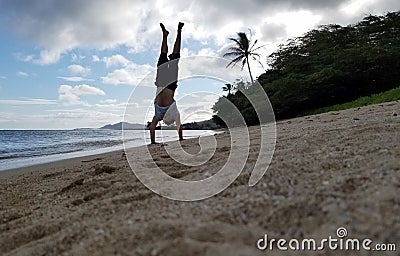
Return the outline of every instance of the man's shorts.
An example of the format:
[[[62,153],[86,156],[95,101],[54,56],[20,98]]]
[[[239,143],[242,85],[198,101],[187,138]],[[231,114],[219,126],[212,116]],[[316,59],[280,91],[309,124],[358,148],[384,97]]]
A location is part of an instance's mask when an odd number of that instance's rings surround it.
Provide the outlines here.
[[[172,124],[175,120],[176,116],[180,113],[179,112],[177,108],[175,100],[168,106],[166,106],[162,107],[157,104],[156,101],[154,101],[155,113],[154,117],[155,116],[158,122],[159,121],[164,120],[164,122],[167,126],[168,125]]]

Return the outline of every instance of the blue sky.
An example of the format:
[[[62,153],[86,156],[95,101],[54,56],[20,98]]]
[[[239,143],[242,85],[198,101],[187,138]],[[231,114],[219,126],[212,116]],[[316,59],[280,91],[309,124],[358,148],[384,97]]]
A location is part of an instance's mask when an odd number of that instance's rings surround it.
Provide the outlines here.
[[[151,103],[155,93],[155,86],[150,82],[143,86],[137,86],[146,75],[153,74],[159,51],[161,36],[159,22],[163,22],[170,31],[169,44],[172,49],[177,23],[184,20],[182,56],[221,56],[229,44],[229,37],[234,37],[236,32],[252,29],[254,38],[266,45],[260,53],[265,57],[290,37],[299,36],[320,24],[335,23],[343,25],[356,22],[369,13],[378,14],[399,10],[400,2],[392,0],[352,0],[330,1],[300,0],[262,1],[174,1],[111,1],[99,0],[77,1],[38,0],[24,1],[0,0],[0,52],[2,60],[0,64],[0,129],[68,129],[82,127],[95,127],[122,121],[126,104],[132,92],[133,96],[130,102],[135,104],[134,122],[142,123],[152,115]],[[176,98],[185,121],[199,121],[212,117],[210,108],[222,92],[223,83],[212,79],[197,79],[183,80],[178,88]],[[261,67],[253,63],[252,68],[256,77],[263,72]],[[192,67],[192,73],[206,65]]]

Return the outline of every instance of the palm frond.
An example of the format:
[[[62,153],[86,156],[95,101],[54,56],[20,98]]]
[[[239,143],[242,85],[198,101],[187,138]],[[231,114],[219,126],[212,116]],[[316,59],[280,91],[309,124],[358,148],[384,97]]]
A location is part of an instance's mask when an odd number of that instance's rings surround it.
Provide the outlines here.
[[[228,52],[224,54],[223,53],[223,57],[235,57],[243,55],[242,53],[232,52]]]
[[[253,58],[253,56],[256,56],[260,58],[261,57],[259,53],[252,53],[250,54]]]
[[[255,46],[258,41],[259,40],[255,40],[249,50],[250,51],[252,51],[253,47]]]
[[[233,47],[230,47],[226,50],[228,51],[232,51],[243,52],[243,49],[239,47],[231,46]]]
[[[255,51],[266,46],[267,45],[262,45],[254,49],[251,49],[251,51]]]
[[[258,62],[264,70],[265,70],[264,66],[261,61],[253,56],[252,55],[252,59]],[[260,57],[260,56],[259,55],[259,57]]]
[[[229,40],[233,41],[240,47],[238,48],[243,48],[243,46],[242,41],[241,43],[239,38],[239,40],[234,38],[229,38]]]
[[[228,64],[226,67],[228,68],[230,66],[234,66],[235,65],[240,61],[241,61],[242,58],[244,58],[244,56],[238,56],[238,57],[234,59],[229,63]]]
[[[248,58],[244,58],[242,62],[242,71],[244,66],[245,66],[247,59]]]

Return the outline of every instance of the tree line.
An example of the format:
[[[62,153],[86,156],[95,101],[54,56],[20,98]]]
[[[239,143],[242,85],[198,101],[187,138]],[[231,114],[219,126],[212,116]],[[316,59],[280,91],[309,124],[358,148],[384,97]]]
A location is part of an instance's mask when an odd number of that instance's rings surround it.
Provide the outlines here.
[[[268,70],[257,78],[257,79],[269,97],[275,113],[276,119],[284,119],[298,116],[307,111],[351,101],[360,97],[389,90],[400,85],[400,12],[390,12],[382,16],[370,15],[365,17],[358,23],[346,26],[342,26],[335,24],[323,25],[306,33],[302,36],[290,39],[284,44],[280,45],[277,51],[267,57]],[[251,88],[251,83],[237,81],[232,85],[226,85],[225,90],[230,92],[226,97],[235,104],[244,117],[247,124],[252,125],[258,124],[258,119],[250,103],[240,90],[233,90],[238,86],[246,90]],[[233,61],[238,62],[243,66],[248,63],[255,44],[244,38],[246,33],[240,32],[236,41],[236,48],[230,48],[235,54],[224,54],[228,56],[234,56]],[[214,104],[213,109],[216,115],[212,118],[220,125],[222,121],[217,117],[221,99]],[[239,49],[243,47],[250,47],[247,49]],[[242,53],[242,59],[238,58]]]

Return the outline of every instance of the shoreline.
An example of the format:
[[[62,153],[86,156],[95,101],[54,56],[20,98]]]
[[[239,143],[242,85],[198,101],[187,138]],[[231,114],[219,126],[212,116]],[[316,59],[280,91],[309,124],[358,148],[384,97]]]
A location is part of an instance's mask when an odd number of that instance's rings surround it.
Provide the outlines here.
[[[56,162],[63,161],[67,161],[71,159],[101,155],[118,151],[124,151],[124,144],[122,144],[109,147],[95,149],[84,151],[79,151],[67,153],[59,154],[53,154],[34,157],[19,158],[5,159],[8,160],[13,160],[17,163],[14,163],[11,161],[5,163],[9,166],[14,166],[12,167],[5,167],[5,169],[0,168],[0,173],[17,169],[33,167],[38,165],[49,164]],[[202,132],[211,132],[215,134],[221,133],[221,130],[195,130]],[[189,135],[186,135],[187,139],[191,139],[195,136],[209,136],[207,135],[194,135],[189,133]],[[141,147],[145,145],[133,145],[128,142],[128,147],[131,148]],[[164,141],[166,142],[173,141],[174,139]],[[193,131],[192,129],[188,131]]]
[[[7,255],[203,255],[282,255],[280,250],[266,251],[257,250],[256,242],[266,234],[273,239],[310,238],[320,240],[329,236],[335,237],[338,227],[347,228],[349,238],[370,238],[375,243],[398,243],[400,239],[399,229],[400,203],[398,197],[398,189],[400,185],[400,150],[396,138],[400,137],[399,101],[284,120],[277,122],[277,142],[274,155],[268,171],[254,187],[248,187],[249,177],[256,159],[260,140],[258,127],[249,127],[250,137],[250,153],[243,171],[233,184],[219,194],[202,201],[183,202],[166,199],[150,191],[135,177],[122,151],[61,161],[54,163],[0,172],[0,251]],[[217,148],[213,156],[206,164],[198,166],[184,166],[169,158],[164,146],[152,145],[148,147],[157,165],[174,178],[186,180],[198,180],[212,175],[225,163],[230,150],[230,133],[216,134]],[[195,139],[182,141],[182,147],[189,153],[194,154],[201,149]],[[365,255],[368,251],[351,251],[352,255]],[[337,254],[333,250],[320,253]]]
[[[0,176],[2,174],[1,173],[20,169],[25,169],[34,168],[38,166],[66,161],[82,158],[89,158],[93,156],[106,154],[111,153],[118,151],[124,151],[123,147],[122,149],[112,149],[109,151],[99,153],[98,150],[89,151],[77,152],[73,152],[72,154],[78,156],[66,156],[70,153],[62,154],[57,154],[37,157],[33,159],[29,158],[24,159],[20,159],[19,162],[16,167],[13,167],[5,169],[0,169]],[[34,161],[34,163],[23,163],[25,162],[29,162],[30,161]],[[102,149],[99,150],[103,151]]]
[[[26,174],[45,169],[53,169],[66,168],[72,165],[74,166],[82,162],[87,162],[101,158],[115,155],[124,153],[124,149],[114,150],[109,152],[93,154],[93,155],[80,156],[66,159],[57,160],[50,162],[36,164],[28,166],[13,168],[0,171],[0,178],[7,177],[12,177],[16,175]]]

